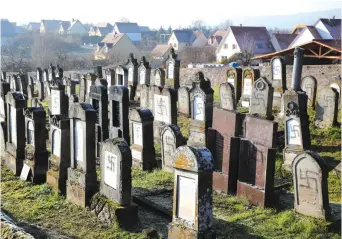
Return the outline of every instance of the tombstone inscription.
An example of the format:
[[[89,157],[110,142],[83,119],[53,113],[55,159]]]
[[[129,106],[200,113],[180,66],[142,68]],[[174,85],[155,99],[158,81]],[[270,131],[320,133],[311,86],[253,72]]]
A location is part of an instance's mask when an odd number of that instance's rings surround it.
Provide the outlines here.
[[[242,70],[241,68],[229,67],[227,71],[227,79],[226,81],[231,84],[234,88],[235,102],[239,102],[241,95],[242,74]]]
[[[183,115],[187,117],[190,117],[191,110],[190,109],[190,101],[189,88],[185,86],[181,86],[178,90],[178,112]]]
[[[281,97],[284,92],[286,89],[286,65],[284,62],[283,58],[279,57],[273,57],[271,60],[271,82],[273,89],[274,87],[273,98],[273,105],[276,106],[280,107],[281,103]]]
[[[252,89],[254,84],[255,79],[258,79],[260,74],[259,70],[248,67],[247,67],[243,69],[242,76],[242,91],[240,100],[239,105],[243,107],[249,108],[250,106],[250,101],[252,93]]]
[[[308,98],[308,107],[315,108],[316,100],[317,84],[317,80],[312,76],[305,76],[301,81],[301,89],[307,94]]]
[[[249,112],[250,114],[259,116],[264,117],[267,119],[273,119],[272,115],[273,93],[273,89],[272,85],[267,79],[263,78],[259,78],[259,79],[255,81],[253,87],[251,97]]]
[[[337,92],[334,88],[327,86],[329,87],[325,87],[320,90],[318,99],[316,104],[316,108],[315,125],[320,128],[328,128],[333,126],[337,124],[338,104],[338,96],[339,96]]]
[[[163,170],[170,172],[173,172],[172,158],[177,148],[183,144],[183,137],[178,126],[176,125],[170,124],[172,125],[167,125],[162,128],[161,133],[161,141],[162,161],[162,166]]]
[[[180,65],[180,61],[177,56],[174,49],[171,46],[168,57],[165,61],[166,67],[166,74],[165,85],[168,86],[172,87],[177,90],[179,87],[179,83]]]

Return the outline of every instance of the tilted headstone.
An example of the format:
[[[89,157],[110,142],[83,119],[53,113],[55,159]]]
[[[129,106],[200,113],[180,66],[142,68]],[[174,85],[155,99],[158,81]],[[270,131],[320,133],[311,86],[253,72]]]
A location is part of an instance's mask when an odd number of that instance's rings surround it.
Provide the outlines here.
[[[107,82],[108,92],[109,95],[109,90],[110,86],[114,86],[115,84],[115,70],[113,69],[107,68],[109,69],[105,69],[105,74]]]
[[[280,107],[282,98],[282,94],[285,92],[286,88],[286,65],[282,57],[273,57],[271,60],[271,82],[273,89],[274,87],[273,98],[273,105],[276,106]]]
[[[85,207],[89,205],[91,197],[98,191],[95,154],[95,132],[96,112],[90,104],[80,103],[76,103],[71,105],[69,109],[70,125],[70,153],[71,159],[70,166],[68,169],[67,192],[67,200],[80,206]]]
[[[45,136],[46,126],[46,113],[42,107],[29,107],[24,110],[25,118],[25,134],[26,140],[25,155],[25,159],[23,169],[24,171],[25,165],[30,168],[30,177],[27,179],[34,183],[44,183],[46,180],[46,173],[48,169],[48,153],[46,149],[46,140]]]
[[[276,136],[278,124],[279,123],[247,115],[244,121],[245,133],[244,138],[241,138],[240,142],[239,165],[238,175],[237,192],[237,197],[246,197],[250,203],[263,207],[270,207],[274,205],[274,179],[276,155]]]
[[[258,79],[260,74],[259,70],[254,69],[249,67],[247,67],[243,69],[242,76],[242,91],[240,100],[239,105],[243,107],[249,108],[250,106],[250,101],[252,93],[252,89],[254,84],[255,79]]]
[[[183,115],[187,117],[191,117],[190,102],[189,88],[186,86],[181,86],[178,90],[178,112]]]
[[[222,83],[219,88],[220,104],[220,108],[228,110],[236,110],[235,92],[234,87],[231,83],[227,82],[226,83]]]
[[[272,114],[273,96],[273,90],[274,90],[271,83],[265,78],[262,78],[262,77],[255,81],[253,86],[252,91],[249,110],[249,114],[253,115],[257,115],[261,117],[263,117],[267,119],[271,119],[273,118]]]
[[[100,158],[100,143],[107,139],[109,137],[108,120],[108,99],[107,88],[102,85],[92,85],[90,89],[89,98],[90,98],[90,102],[94,110],[96,110],[96,114],[95,135],[95,142],[96,158]]]
[[[130,133],[132,141],[131,148],[133,163],[134,166],[142,169],[143,170],[149,170],[153,169],[156,165],[155,153],[153,137],[152,130],[153,132],[153,116],[151,111],[146,108],[132,108],[129,113],[130,127]]]
[[[7,154],[5,160],[5,165],[11,170],[19,177],[21,170],[23,166],[23,162],[25,158],[25,137],[23,137],[25,134],[25,118],[23,113],[23,109],[27,106],[27,97],[20,92],[11,92],[11,91],[6,94],[7,114],[7,119],[6,123],[7,127],[7,139],[6,148]]]
[[[110,116],[109,117],[110,121],[109,126],[109,135],[110,139],[119,137],[125,139],[129,146],[130,145],[129,122],[129,95],[128,88],[124,86],[110,86],[109,89],[109,93],[108,97],[109,103],[109,112]]]
[[[335,89],[328,86],[323,88],[319,90],[319,96],[316,104],[316,108],[315,125],[320,128],[328,128],[337,124],[338,104],[338,97],[339,95]]]
[[[235,98],[235,102],[239,102],[241,96],[242,80],[242,70],[241,68],[229,67],[227,71],[227,79],[226,81],[231,84],[234,88]]]
[[[140,92],[139,94],[140,96],[140,107],[143,108],[149,108],[149,93],[150,89],[148,85],[144,84],[142,85],[138,85],[138,88]]]
[[[51,154],[48,160],[48,170],[46,174],[46,182],[56,191],[62,194],[62,195],[66,195],[66,190],[67,172],[70,165],[70,119],[63,115],[52,115],[50,118],[50,126],[49,137],[51,141]]]
[[[153,85],[159,86],[160,87],[164,87],[165,83],[165,70],[162,68],[158,68],[154,70],[154,78],[152,84]]]
[[[187,141],[187,145],[195,147],[201,147],[206,146],[206,137],[207,129],[212,126],[213,106],[213,95],[214,91],[211,87],[209,80],[205,80],[204,76],[202,72],[197,72],[193,81],[193,87],[190,91],[191,113],[191,118],[189,130],[189,140]]]
[[[154,113],[154,96],[155,94],[160,95],[162,90],[162,88],[158,86],[154,85],[152,85],[149,87],[148,100],[148,105],[147,109],[148,107],[151,111],[153,115]]]
[[[163,170],[170,172],[173,172],[173,166],[172,162],[174,154],[177,148],[183,144],[183,137],[180,130],[178,126],[173,124],[171,124],[163,127],[161,131],[161,142],[162,162],[162,166]]]
[[[61,82],[52,81],[50,87],[51,91],[51,95],[49,107],[49,114],[54,115],[59,115],[61,114],[68,115],[69,103],[69,98],[65,93],[65,86],[61,84],[59,83]]]
[[[174,176],[174,187],[172,221],[168,226],[168,239],[189,238],[215,238],[215,234],[212,227],[213,222],[212,201],[212,182],[213,178],[212,174],[214,161],[210,152],[207,148],[195,148],[187,146],[180,146],[176,151],[173,158]]]
[[[308,98],[308,107],[315,108],[316,100],[317,84],[317,80],[312,76],[305,76],[301,81],[301,89],[307,94]]]
[[[302,214],[326,220],[330,218],[330,212],[328,190],[328,171],[327,166],[324,160],[317,154],[309,151],[305,151],[296,156],[294,160],[292,165],[292,169],[294,189],[294,207],[296,211]]]
[[[169,54],[166,60],[165,59],[166,67],[166,74],[165,85],[168,86],[172,87],[177,90],[178,89],[180,85],[179,81],[180,69],[180,61],[177,56],[174,49],[171,46]]]

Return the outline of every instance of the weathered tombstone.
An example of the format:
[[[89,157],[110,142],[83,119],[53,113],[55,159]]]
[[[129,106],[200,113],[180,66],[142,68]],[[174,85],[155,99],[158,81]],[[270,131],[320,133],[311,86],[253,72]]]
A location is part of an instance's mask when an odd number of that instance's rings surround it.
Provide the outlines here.
[[[330,87],[335,89],[338,94],[338,109],[341,109],[341,76],[337,76],[333,77],[331,81],[329,83]]]
[[[61,80],[63,77],[63,69],[58,65],[57,64],[56,69],[55,75],[56,79]]]
[[[109,90],[110,86],[116,85],[115,84],[115,70],[113,69],[107,68],[109,69],[105,69],[106,80],[107,80],[108,93],[109,95]]]
[[[301,89],[307,94],[308,98],[308,107],[315,108],[316,100],[317,84],[317,80],[312,76],[305,76],[301,81]]]
[[[41,101],[43,101],[45,98],[44,82],[43,77],[43,72],[41,68],[37,68],[36,73],[37,81],[38,95],[38,99]]]
[[[127,80],[128,76],[128,72],[126,68],[124,66],[120,65],[115,68],[115,85],[120,85],[127,86],[128,84],[128,78]]]
[[[158,86],[160,87],[164,87],[165,83],[165,70],[162,68],[158,68],[154,70],[154,79],[152,83],[152,85]]]
[[[279,123],[247,115],[244,121],[245,133],[244,138],[241,138],[240,142],[239,165],[237,189],[237,197],[246,197],[252,204],[264,207],[270,207],[274,205],[274,178],[276,155],[276,136],[278,124]]]
[[[30,100],[34,98],[34,89],[32,85],[28,85],[27,88],[27,94],[28,100]]]
[[[51,91],[51,98],[48,107],[49,105],[49,113],[52,115],[59,115],[61,114],[68,115],[69,103],[69,99],[67,95],[65,93],[65,86],[53,80],[51,83],[50,87]]]
[[[12,91],[20,91],[19,84],[19,80],[17,76],[16,75],[12,75],[10,79],[10,87]]]
[[[56,79],[56,67],[51,64],[49,65],[48,74],[48,81],[50,81],[50,82]]]
[[[271,60],[271,82],[273,89],[274,87],[273,98],[273,106],[277,106],[280,107],[282,98],[282,94],[285,92],[286,88],[286,64],[285,64],[283,59],[282,58],[277,56],[278,57],[273,57]]]
[[[190,106],[190,101],[189,88],[186,86],[181,86],[178,90],[178,112],[183,115],[187,117],[190,117],[191,113]]]
[[[102,66],[97,66],[95,67],[94,68],[94,74],[98,77],[96,78],[102,79],[103,77],[103,73]]]
[[[229,67],[227,71],[227,82],[231,84],[234,88],[235,98],[235,102],[239,102],[241,96],[242,74],[242,70],[241,68]]]
[[[95,85],[95,82],[97,78],[98,77],[94,74],[88,73],[85,78],[86,78],[86,96],[85,101],[86,103],[90,103],[90,97],[89,99],[90,89],[92,85]]]
[[[55,190],[61,194],[66,196],[66,190],[67,172],[70,165],[70,119],[62,115],[52,115],[50,118],[50,130],[49,134],[51,141],[51,155],[48,160],[48,170],[46,174],[46,182]]]
[[[234,87],[231,83],[227,82],[226,83],[222,83],[219,88],[220,104],[220,108],[228,110],[234,110],[236,109],[235,92]]]
[[[148,85],[144,84],[142,85],[138,85],[138,89],[141,91],[139,91],[140,99],[140,107],[143,108],[149,108],[149,90],[150,90]]]
[[[204,76],[202,72],[197,72],[195,75],[195,79],[193,79],[193,87],[190,91],[191,113],[191,118],[189,130],[189,140],[187,141],[187,145],[195,147],[202,147],[206,146],[206,137],[207,129],[212,126],[213,106],[213,90],[211,87],[209,80],[205,80]]]
[[[6,72],[5,71],[1,71],[1,80],[6,81],[7,76],[6,78]]]
[[[172,124],[177,125],[177,92],[172,88],[165,87],[161,92],[160,95],[156,94],[154,94],[154,120],[153,125],[154,139],[160,140],[161,136],[161,134],[160,136],[161,130],[164,125]]]
[[[177,90],[178,90],[179,86],[180,86],[179,82],[180,66],[180,60],[178,59],[174,49],[171,46],[170,51],[170,52],[167,59],[165,60],[166,66],[166,74],[165,85],[168,86],[169,86]]]
[[[140,100],[142,96],[141,93],[143,87],[145,87],[145,97],[147,92],[148,95],[148,89],[150,82],[150,78],[151,68],[146,60],[144,56],[142,56],[141,61],[138,67],[138,83],[136,91],[134,100],[138,101],[139,100]],[[142,107],[147,107],[147,104],[148,98],[144,98],[146,99],[143,99],[143,105],[145,106],[139,106]]]
[[[162,90],[162,88],[158,86],[155,85],[151,85],[149,88],[148,99],[148,107],[151,111],[154,116],[154,94],[160,95]]]
[[[126,85],[133,86],[134,90],[135,89],[138,83],[138,65],[137,58],[136,60],[131,52],[129,55],[129,57],[127,63],[126,62],[125,66],[128,72],[128,84]]]
[[[67,192],[67,200],[80,206],[84,207],[88,206],[91,198],[98,190],[95,155],[95,132],[96,112],[90,104],[80,103],[71,104],[69,111],[70,123],[70,153],[71,159],[70,166],[68,169]]]
[[[6,94],[7,114],[7,119],[6,123],[7,127],[7,139],[6,148],[7,154],[5,159],[5,163],[9,169],[13,171],[18,177],[23,166],[23,162],[25,158],[25,137],[22,136],[25,135],[25,118],[23,113],[23,109],[27,106],[27,97],[20,92],[11,92],[11,91]]]
[[[130,145],[129,126],[129,95],[128,88],[124,86],[110,86],[109,89],[109,95],[108,97],[110,109],[109,110],[110,115],[109,132],[109,137],[112,138],[117,138],[117,137],[125,139],[129,146]]]
[[[318,99],[316,105],[316,110],[315,125],[320,128],[328,128],[337,124],[338,104],[338,96],[339,96],[337,92],[334,88],[328,86],[326,87],[325,87],[320,90]]]
[[[168,227],[168,239],[189,238],[215,238],[215,234],[212,228],[213,219],[212,204],[212,182],[213,160],[210,151],[206,148],[195,148],[187,146],[180,146],[176,151],[173,158],[174,176],[174,188],[172,221]]]
[[[294,207],[296,211],[300,213],[305,215],[323,219],[324,221],[330,217],[330,212],[328,192],[328,171],[327,166],[324,160],[317,154],[309,151],[305,151],[296,156],[292,164],[292,169],[294,189]]]
[[[87,86],[86,77],[87,76],[83,75],[80,80],[80,84],[78,96],[79,98],[79,102],[85,102],[87,94]]]
[[[96,158],[100,158],[100,143],[107,139],[109,137],[108,120],[108,100],[107,89],[105,86],[101,85],[92,85],[90,88],[89,98],[94,110],[96,110],[95,136],[95,146]]]
[[[65,91],[67,95],[68,96],[72,96],[70,95],[76,94],[76,88],[77,82],[73,80],[70,78],[66,78],[65,85]]]
[[[25,160],[23,166],[23,172],[25,168],[25,165],[30,168],[30,175],[28,179],[29,180],[34,183],[44,183],[46,180],[46,172],[48,169],[48,153],[46,149],[46,140],[45,136],[46,126],[45,128],[46,120],[46,113],[42,107],[30,107],[25,109],[25,135],[26,139],[25,156]]]
[[[5,96],[10,90],[10,84],[3,80],[1,80],[0,85],[0,133],[0,160],[2,161],[6,156],[6,144],[8,136],[7,133],[7,124],[6,126],[7,118],[7,108]]]
[[[274,90],[271,83],[265,78],[262,78],[262,77],[257,80],[254,83],[251,96],[250,106],[249,110],[249,114],[253,115],[257,115],[261,117],[263,117],[267,119],[271,119],[273,118],[272,114],[273,94],[273,90]]]
[[[43,81],[45,82],[49,81],[49,73],[48,69],[44,69],[43,72]]]
[[[248,108],[250,107],[250,101],[252,93],[252,89],[254,84],[255,79],[258,79],[260,74],[258,70],[248,67],[247,67],[243,69],[242,76],[242,93],[239,104],[240,106]]]
[[[173,172],[173,166],[172,162],[174,154],[177,148],[183,144],[183,137],[179,128],[177,125],[170,124],[163,127],[161,131],[161,142],[162,162],[162,166],[163,170],[170,172]]]
[[[27,89],[28,83],[28,79],[26,74],[25,74],[22,73],[17,76],[17,80],[19,84],[19,91],[23,93],[23,94],[27,96],[28,94]]]
[[[156,165],[155,152],[153,138],[153,134],[151,133],[153,130],[153,116],[151,111],[146,108],[135,108],[130,110],[129,118],[130,122],[130,134],[132,139],[131,152],[132,152],[133,164],[134,166],[142,169],[143,170],[149,170],[153,169]]]

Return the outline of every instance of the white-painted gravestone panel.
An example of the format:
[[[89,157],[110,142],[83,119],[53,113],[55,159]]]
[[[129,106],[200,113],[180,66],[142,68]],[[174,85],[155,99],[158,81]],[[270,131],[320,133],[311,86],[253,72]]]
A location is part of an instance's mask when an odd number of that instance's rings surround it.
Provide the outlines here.
[[[2,98],[0,96],[0,115],[5,115],[4,102]]]
[[[301,138],[300,127],[299,122],[293,119],[291,119],[286,122],[287,132],[287,136],[286,134],[288,144],[295,145],[301,145]]]
[[[273,60],[272,63],[273,81],[274,80],[281,80],[282,76],[281,73],[281,63],[280,59],[277,58]]]
[[[169,63],[168,68],[168,77],[169,79],[173,79],[174,71],[174,64],[173,63]]]
[[[228,78],[227,82],[233,84],[231,85],[235,86],[235,79],[233,78]]]
[[[195,120],[200,120],[204,121],[205,120],[204,107],[204,102],[201,95],[197,95],[195,96],[194,97],[193,110],[194,116],[193,116]]]
[[[146,74],[145,70],[141,70],[140,73],[140,84],[145,84],[145,74]]]
[[[86,81],[87,87],[87,92],[85,93],[89,94],[91,85],[91,81],[89,80]]]
[[[58,90],[51,90],[51,114],[54,115],[60,114],[61,111],[60,106],[60,95]]]
[[[52,139],[52,154],[57,155],[55,156],[60,157],[61,145],[61,134],[59,129],[55,129],[53,132]]]
[[[195,179],[193,179],[181,176],[178,176],[178,180],[177,195],[178,199],[177,202],[178,202],[177,209],[177,216],[188,221],[194,221],[196,213],[195,214],[196,202],[196,183]]]
[[[134,123],[136,122],[132,123],[133,125],[133,144],[137,144],[138,145],[143,146],[142,141],[142,124],[140,123]]]
[[[330,87],[336,89],[336,91],[340,94],[342,93],[340,92],[341,90],[338,84],[334,83],[330,85]]]
[[[170,106],[169,101],[167,96],[164,96],[155,94],[154,97],[154,120],[164,122],[168,124],[170,124],[170,114],[169,109],[170,111]]]
[[[249,78],[245,78],[244,81],[244,88],[243,95],[251,95],[252,89],[252,79]]]
[[[27,127],[27,133],[28,137],[27,142],[29,144],[34,145],[34,127],[32,121],[29,121]]]
[[[157,74],[155,76],[155,82],[154,80],[155,84],[156,85],[160,85],[160,76],[161,75]]]
[[[128,70],[128,80],[129,82],[133,82],[133,69],[131,66]]]
[[[75,159],[78,161],[83,162],[83,153],[84,147],[83,142],[85,141],[83,132],[84,128],[83,129],[84,122],[83,122],[80,120],[75,120],[74,133],[74,147]]]
[[[11,105],[10,114],[10,129],[11,141],[13,145],[17,146],[17,133],[16,116],[16,109],[12,106]]]
[[[117,166],[118,162],[117,155],[107,151],[105,151],[104,156],[105,158],[104,163],[105,161],[104,170],[105,168],[104,177],[104,182],[108,185],[115,189],[117,189]]]

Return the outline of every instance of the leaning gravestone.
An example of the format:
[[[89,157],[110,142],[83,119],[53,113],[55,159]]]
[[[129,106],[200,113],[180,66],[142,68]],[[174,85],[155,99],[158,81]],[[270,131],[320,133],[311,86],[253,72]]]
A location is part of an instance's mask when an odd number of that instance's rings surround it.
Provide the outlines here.
[[[220,104],[220,108],[223,109],[230,110],[234,110],[236,109],[235,92],[234,87],[231,83],[227,82],[226,83],[222,83],[219,88]]]
[[[273,100],[273,105],[276,106],[280,107],[282,98],[282,94],[285,92],[286,88],[286,65],[283,59],[284,58],[276,56],[278,57],[273,57],[271,60],[271,82],[273,89],[274,87]]]
[[[315,125],[320,128],[328,128],[333,126],[337,124],[338,104],[338,94],[335,89],[328,86],[326,87],[325,87],[320,90],[318,99],[316,105],[316,110]]]
[[[244,67],[242,74],[242,93],[239,104],[240,105],[243,107],[249,108],[250,106],[250,101],[253,87],[255,79],[258,79],[260,74],[259,70],[254,69],[249,67],[245,68]]]
[[[160,87],[164,87],[165,83],[165,70],[162,68],[158,68],[154,70],[154,79],[152,83],[152,85],[158,86]]]
[[[173,156],[177,148],[182,145],[183,141],[183,137],[180,130],[178,126],[176,125],[170,124],[172,125],[167,125],[161,129],[161,141],[162,161],[162,166],[163,170],[170,172],[173,172],[173,167],[172,162]]]
[[[189,238],[215,238],[215,233],[212,227],[213,222],[212,201],[212,183],[213,159],[210,151],[206,148],[195,148],[187,146],[180,146],[176,151],[173,158],[174,176],[174,188],[172,221],[168,227],[168,239]]]
[[[68,166],[69,168],[70,166],[70,120],[63,115],[52,115],[50,118],[50,133],[49,131],[51,142],[51,154],[48,160],[48,170],[46,174],[46,181],[54,190],[58,192],[62,195],[66,195],[66,186]]]
[[[231,84],[234,88],[235,102],[239,102],[241,95],[242,74],[242,70],[241,68],[229,67],[227,71],[227,82]]]
[[[308,107],[315,108],[316,100],[317,84],[317,80],[312,76],[305,76],[301,81],[301,89],[306,92],[306,93],[308,97]]]
[[[186,86],[181,86],[178,90],[178,113],[179,113],[187,117],[190,117],[191,110],[190,109],[190,101],[189,88]]]
[[[48,153],[46,149],[46,141],[45,134],[46,126],[45,128],[46,120],[46,113],[42,107],[30,107],[25,110],[25,127],[26,125],[25,134],[26,138],[25,159],[23,166],[22,175],[26,167],[30,169],[30,173],[29,180],[34,183],[44,183],[46,180],[46,172],[48,169]]]
[[[180,61],[177,56],[174,49],[171,46],[169,54],[166,60],[165,59],[166,67],[166,74],[165,85],[173,88],[177,90],[179,88],[179,84],[180,66]]]
[[[148,107],[146,108],[149,108],[153,114],[154,116],[154,96],[155,94],[160,95],[162,90],[162,88],[158,86],[154,85],[152,85],[149,87],[148,100]]]
[[[70,151],[71,161],[70,166],[68,169],[67,192],[67,200],[82,207],[88,206],[91,198],[98,190],[95,155],[95,132],[96,112],[90,104],[80,103],[71,104],[69,111],[70,123]]]
[[[69,103],[69,99],[67,95],[65,93],[65,86],[53,80],[50,85],[51,93],[51,97],[49,106],[49,110],[51,115],[58,115],[62,114],[67,115],[68,113]]]
[[[296,156],[293,162],[292,167],[293,178],[294,188],[294,207],[296,211],[302,214],[326,220],[330,217],[330,212],[328,190],[328,171],[327,166],[325,162],[317,153],[313,153],[309,151],[306,151]]]
[[[129,113],[130,129],[130,134],[132,139],[131,152],[132,152],[133,164],[134,166],[142,169],[143,170],[149,170],[153,169],[156,165],[155,153],[153,137],[152,130],[153,132],[153,116],[151,111],[146,108],[132,108]]]
[[[262,78],[262,77],[257,80],[254,83],[252,90],[251,99],[250,103],[249,114],[253,115],[257,115],[263,117],[267,119],[273,119],[272,114],[273,94],[273,90],[274,90],[271,83],[265,78]]]
[[[109,112],[110,116],[109,117],[110,121],[109,126],[109,135],[110,139],[119,137],[125,139],[129,146],[130,145],[129,126],[129,95],[128,88],[124,86],[110,86],[109,89],[109,94],[108,99],[110,103],[109,106]]]

